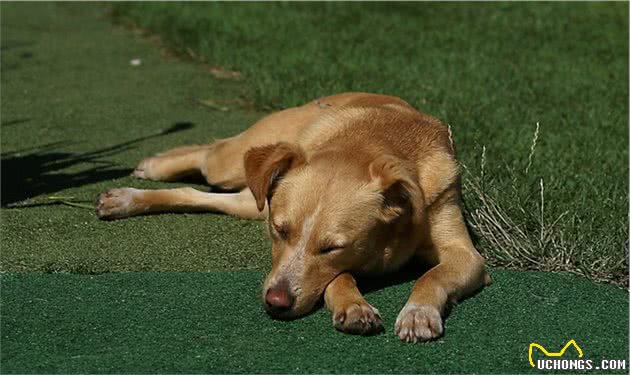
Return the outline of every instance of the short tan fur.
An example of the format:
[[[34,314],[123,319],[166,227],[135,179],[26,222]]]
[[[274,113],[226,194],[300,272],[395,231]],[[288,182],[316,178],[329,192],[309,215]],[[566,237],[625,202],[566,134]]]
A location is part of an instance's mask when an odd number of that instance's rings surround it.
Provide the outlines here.
[[[206,193],[191,188],[144,190],[129,188],[113,189],[100,195],[96,214],[103,219],[115,219],[152,212],[195,211],[221,212],[247,219],[266,219],[272,242],[272,269],[265,281],[262,294],[263,304],[270,314],[279,318],[294,318],[310,312],[322,298],[332,313],[333,324],[338,330],[355,334],[375,334],[384,328],[378,310],[367,303],[356,286],[355,276],[386,277],[410,262],[429,269],[416,282],[408,300],[396,319],[394,331],[405,342],[427,341],[443,335],[443,319],[450,305],[478,291],[489,282],[482,258],[473,245],[461,212],[459,170],[452,139],[446,126],[434,118],[419,112],[400,98],[366,93],[346,93],[318,99],[302,106],[274,113],[262,119],[241,134],[206,145],[180,147],[143,160],[133,173],[137,178],[171,181],[193,174],[203,175],[208,183],[233,193]]]

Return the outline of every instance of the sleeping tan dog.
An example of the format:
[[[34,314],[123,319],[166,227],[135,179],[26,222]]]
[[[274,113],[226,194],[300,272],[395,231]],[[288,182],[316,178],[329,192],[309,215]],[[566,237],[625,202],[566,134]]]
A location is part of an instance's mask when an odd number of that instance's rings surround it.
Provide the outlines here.
[[[409,342],[428,341],[443,334],[443,317],[449,305],[476,292],[489,282],[482,258],[472,244],[461,211],[458,165],[448,128],[437,120],[419,112],[399,98],[365,93],[345,93],[324,98],[267,116],[239,135],[210,144],[177,148],[141,161],[133,176],[151,180],[170,181],[196,173],[204,176],[208,183],[235,193],[208,193],[189,188],[156,190],[114,189],[100,195],[97,210],[99,218],[114,219],[147,213],[202,211],[222,212],[242,218],[267,219],[268,229],[273,242],[271,271],[264,284],[262,297],[265,308],[272,316],[283,319],[298,317],[311,311],[322,297],[331,313],[334,327],[344,332],[367,335],[380,332],[383,328],[379,312],[365,300],[356,285],[355,277],[386,275],[411,262],[431,268],[416,281],[408,300],[396,319],[395,332],[402,340]]]

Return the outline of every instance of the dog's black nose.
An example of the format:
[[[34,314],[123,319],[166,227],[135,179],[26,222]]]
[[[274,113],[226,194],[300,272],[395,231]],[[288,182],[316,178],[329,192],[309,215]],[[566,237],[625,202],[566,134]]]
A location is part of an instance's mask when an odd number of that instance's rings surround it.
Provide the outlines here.
[[[268,289],[265,296],[265,302],[267,306],[269,312],[273,314],[279,314],[286,311],[290,310],[294,302],[294,298],[290,292],[286,280],[278,283],[274,286]]]

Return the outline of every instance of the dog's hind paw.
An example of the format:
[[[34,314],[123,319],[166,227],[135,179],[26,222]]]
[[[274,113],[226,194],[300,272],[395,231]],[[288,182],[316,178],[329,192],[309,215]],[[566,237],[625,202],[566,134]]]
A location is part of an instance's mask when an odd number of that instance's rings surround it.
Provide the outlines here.
[[[137,190],[132,188],[120,188],[116,189],[112,189],[99,195],[97,200],[96,211],[97,216],[102,219],[116,219],[126,217],[133,214],[134,208],[133,196]]]
[[[406,342],[411,342],[415,343],[429,341],[437,338],[441,336],[443,332],[442,318],[440,312],[434,307],[429,305],[407,304],[401,311],[398,316],[395,325],[395,333],[402,340]]]
[[[377,334],[383,331],[383,323],[379,311],[366,302],[360,303],[353,303],[342,309],[333,313],[333,325],[338,330],[347,333],[361,335],[370,335]]]
[[[152,168],[152,164],[155,158],[154,157],[150,157],[141,161],[135,169],[132,174],[132,176],[139,179],[156,180],[151,172]]]

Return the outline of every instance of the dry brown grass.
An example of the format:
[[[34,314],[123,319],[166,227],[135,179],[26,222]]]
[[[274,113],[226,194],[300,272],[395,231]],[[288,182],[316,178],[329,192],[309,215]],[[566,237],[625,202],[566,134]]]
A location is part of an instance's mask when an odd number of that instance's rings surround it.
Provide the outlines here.
[[[512,200],[509,208],[499,202],[507,202],[499,190],[488,188],[486,165],[486,146],[482,150],[480,167],[477,174],[464,164],[463,188],[465,197],[467,222],[478,240],[479,251],[486,257],[489,265],[515,269],[573,273],[587,277],[595,281],[610,282],[623,287],[628,287],[628,242],[617,256],[602,255],[596,246],[577,235],[580,231],[566,231],[571,226],[580,224],[578,213],[567,210],[554,216],[550,216],[546,207],[544,178],[537,178],[535,199],[522,201]],[[537,122],[524,172],[514,177],[512,181],[522,181],[521,186],[511,186],[514,191],[532,185],[533,178],[529,173],[539,137],[540,126]],[[606,244],[602,243],[598,246],[615,246],[615,244]]]

